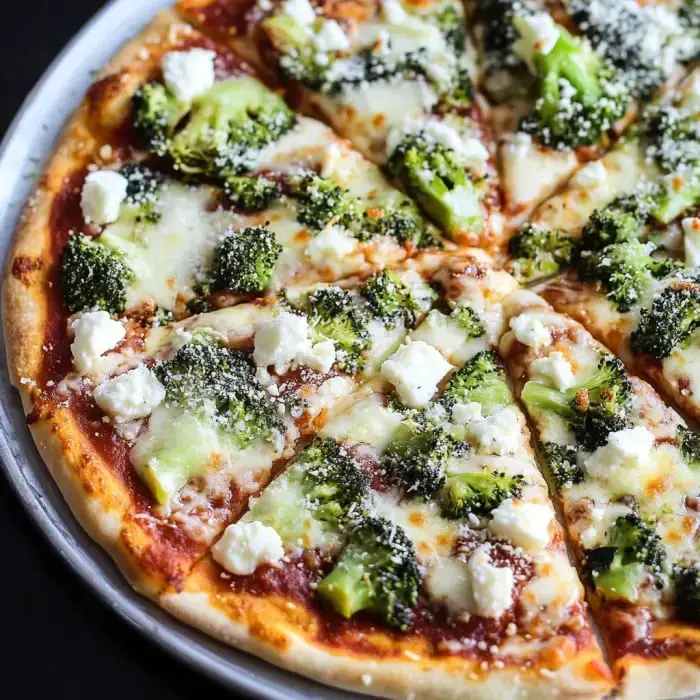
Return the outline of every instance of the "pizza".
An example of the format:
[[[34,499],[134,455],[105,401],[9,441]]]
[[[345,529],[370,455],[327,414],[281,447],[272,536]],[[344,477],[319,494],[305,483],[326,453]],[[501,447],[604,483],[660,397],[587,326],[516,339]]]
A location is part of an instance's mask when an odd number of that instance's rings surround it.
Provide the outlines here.
[[[388,699],[679,697],[700,692],[700,557],[697,552],[700,389],[700,238],[697,3],[561,2],[407,0],[183,0],[128,42],[94,82],[66,126],[22,215],[6,268],[2,297],[8,365],[39,452],[78,521],[112,557],[133,587],[175,616],[223,641],[316,681]]]

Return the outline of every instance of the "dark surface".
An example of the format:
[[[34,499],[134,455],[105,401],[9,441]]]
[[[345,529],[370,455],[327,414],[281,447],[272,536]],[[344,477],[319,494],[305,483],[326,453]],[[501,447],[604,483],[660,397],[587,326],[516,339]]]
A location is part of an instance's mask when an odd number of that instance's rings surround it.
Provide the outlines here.
[[[64,564],[39,534],[0,472],[0,600],[2,604],[2,698],[34,698],[92,697],[98,700],[206,698],[225,694],[220,688],[158,650],[101,604]],[[46,0],[19,0],[3,3],[3,39],[0,43],[0,83],[3,98],[0,102],[0,135],[4,133],[25,96],[58,52],[102,4],[99,0],[69,0],[59,3]]]

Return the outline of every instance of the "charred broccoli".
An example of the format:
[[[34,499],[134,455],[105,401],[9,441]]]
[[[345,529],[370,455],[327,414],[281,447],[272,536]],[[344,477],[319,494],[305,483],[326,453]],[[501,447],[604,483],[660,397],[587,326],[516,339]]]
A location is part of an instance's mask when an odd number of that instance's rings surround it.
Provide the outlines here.
[[[136,92],[133,99],[134,117],[134,126],[144,145],[150,150],[162,156],[168,152],[169,140],[177,125],[186,112],[186,107],[178,103],[175,97],[163,84],[155,82],[148,82],[140,87]]]
[[[357,220],[358,212],[357,200],[346,191],[331,180],[320,176],[312,172],[307,172],[290,177],[287,184],[287,192],[298,201],[297,220],[315,231],[322,231],[331,221],[352,230]]]
[[[676,442],[681,453],[684,459],[691,468],[696,469],[700,467],[700,433],[692,430],[682,425],[677,428]]]
[[[521,475],[507,475],[501,472],[490,472],[486,469],[475,473],[448,473],[445,485],[441,493],[441,500],[442,512],[445,517],[456,519],[465,519],[471,514],[482,516],[487,515],[505,499],[519,497],[524,479]]]
[[[577,450],[574,446],[557,444],[552,442],[547,442],[542,445],[542,450],[547,464],[548,470],[552,478],[554,485],[558,491],[572,486],[583,481],[584,477],[583,469],[578,465],[577,458]]]
[[[582,231],[581,246],[584,250],[598,251],[609,245],[641,238],[644,227],[649,217],[654,201],[650,194],[637,193],[629,195],[625,195],[617,198],[605,206],[595,210],[588,220]]]
[[[384,271],[376,275],[365,284],[362,293],[367,300],[374,316],[380,319],[388,328],[402,322],[409,328],[414,327],[421,309],[412,294],[408,286],[404,284],[395,272],[386,268]]]

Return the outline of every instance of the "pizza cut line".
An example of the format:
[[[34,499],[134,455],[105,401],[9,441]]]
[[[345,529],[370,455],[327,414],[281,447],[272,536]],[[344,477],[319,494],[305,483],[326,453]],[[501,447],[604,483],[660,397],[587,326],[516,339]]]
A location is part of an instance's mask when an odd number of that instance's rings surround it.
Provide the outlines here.
[[[39,451],[79,522],[111,555],[134,587],[179,618],[240,649],[330,685],[389,698],[600,698],[607,697],[680,698],[700,690],[700,559],[697,546],[700,447],[696,349],[699,324],[698,224],[698,10],[694,1],[665,3],[492,0],[481,3],[340,0],[336,2],[187,0],[161,14],[106,67],[70,120],[24,213],[6,267],[3,298],[9,367]]]

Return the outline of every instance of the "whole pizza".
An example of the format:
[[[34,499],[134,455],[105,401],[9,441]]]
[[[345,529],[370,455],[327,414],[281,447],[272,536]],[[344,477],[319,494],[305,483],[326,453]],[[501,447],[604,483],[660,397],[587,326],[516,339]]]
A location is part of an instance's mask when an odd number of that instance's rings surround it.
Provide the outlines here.
[[[138,590],[175,616],[242,650],[322,682],[379,697],[419,700],[540,698],[677,698],[700,693],[700,343],[700,4],[695,0],[481,0],[463,5],[457,0],[183,0],[128,43],[98,77],[65,129],[19,225],[4,279],[4,321],[10,370],[38,449],[76,517]]]

